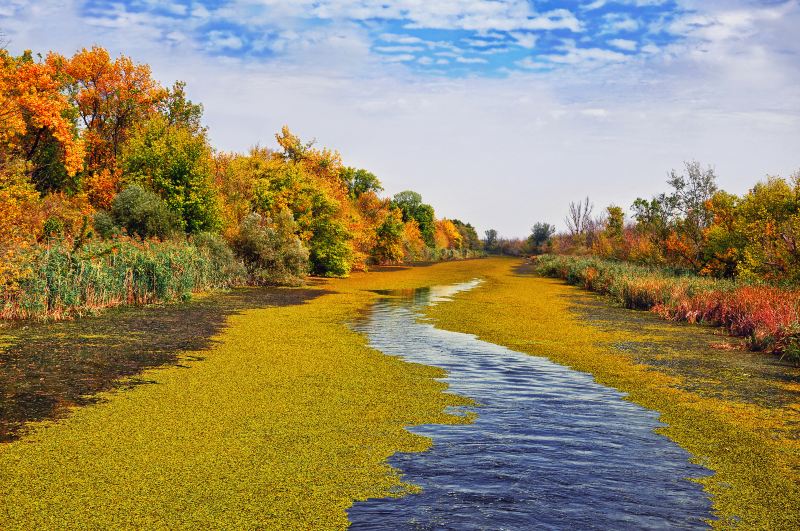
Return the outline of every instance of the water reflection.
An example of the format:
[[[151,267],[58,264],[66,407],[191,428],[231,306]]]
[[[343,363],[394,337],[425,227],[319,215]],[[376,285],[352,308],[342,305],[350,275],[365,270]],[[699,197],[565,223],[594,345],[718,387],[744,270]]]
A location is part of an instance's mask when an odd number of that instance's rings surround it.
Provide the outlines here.
[[[435,445],[428,453],[398,454],[390,462],[404,473],[405,479],[423,487],[422,493],[395,499],[375,499],[355,504],[348,513],[355,529],[543,529],[703,528],[710,515],[710,503],[700,486],[684,478],[701,476],[708,471],[688,462],[689,454],[652,430],[660,425],[655,413],[623,400],[621,393],[593,382],[592,377],[539,358],[480,341],[473,336],[436,329],[432,324],[418,321],[421,306],[443,300],[457,292],[476,286],[477,280],[466,284],[420,290],[410,293],[387,293],[355,328],[368,335],[372,346],[390,355],[446,369],[451,391],[477,400],[477,419],[470,425],[431,425],[412,428],[413,432],[432,437]]]

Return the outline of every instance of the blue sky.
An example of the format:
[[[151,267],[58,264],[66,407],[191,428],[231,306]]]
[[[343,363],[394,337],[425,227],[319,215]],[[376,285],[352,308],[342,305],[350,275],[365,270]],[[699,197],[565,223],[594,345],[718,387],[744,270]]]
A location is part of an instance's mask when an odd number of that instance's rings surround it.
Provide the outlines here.
[[[443,215],[474,221],[481,230],[492,227],[509,236],[523,236],[536,220],[560,223],[568,202],[589,194],[598,210],[612,202],[627,207],[637,197],[663,192],[667,172],[690,158],[715,166],[722,186],[738,194],[767,174],[788,174],[800,167],[800,43],[800,2],[796,0],[594,0],[572,1],[540,0],[262,0],[192,1],[7,0],[0,5],[0,26],[13,52],[55,50],[68,54],[96,43],[152,65],[154,74],[165,83],[186,79],[190,95],[204,104],[212,141],[223,150],[244,150],[255,143],[273,145],[273,133],[286,123],[302,136],[341,150],[346,161],[376,171],[390,194],[407,188],[417,189]]]

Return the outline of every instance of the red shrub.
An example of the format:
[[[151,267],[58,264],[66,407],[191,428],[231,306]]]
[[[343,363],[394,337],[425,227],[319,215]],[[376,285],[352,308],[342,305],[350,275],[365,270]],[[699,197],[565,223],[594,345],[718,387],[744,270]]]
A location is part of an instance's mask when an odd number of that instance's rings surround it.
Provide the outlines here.
[[[674,299],[671,303],[658,305],[654,309],[658,314],[671,319],[693,322],[701,321],[726,327],[733,335],[748,337],[754,349],[766,349],[779,350],[784,347],[785,341],[800,329],[800,292],[783,290],[777,288],[742,286],[730,291],[710,291]]]

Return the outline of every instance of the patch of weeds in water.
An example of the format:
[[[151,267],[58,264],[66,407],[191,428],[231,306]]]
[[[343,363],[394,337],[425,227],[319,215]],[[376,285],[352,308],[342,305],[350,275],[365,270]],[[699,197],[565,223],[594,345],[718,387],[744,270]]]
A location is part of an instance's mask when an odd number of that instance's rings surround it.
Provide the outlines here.
[[[196,355],[184,357],[179,361],[181,352],[205,350],[209,348],[231,314],[251,308],[300,303],[320,293],[309,290],[266,289],[245,289],[211,295],[191,304],[117,308],[80,320],[53,322],[23,322],[7,327],[0,347],[0,442],[7,442],[19,436],[27,423],[60,416],[72,407],[92,403],[91,396],[116,387],[127,387],[128,383],[120,380],[150,368],[171,364],[188,369],[184,361],[202,361],[202,357]]]

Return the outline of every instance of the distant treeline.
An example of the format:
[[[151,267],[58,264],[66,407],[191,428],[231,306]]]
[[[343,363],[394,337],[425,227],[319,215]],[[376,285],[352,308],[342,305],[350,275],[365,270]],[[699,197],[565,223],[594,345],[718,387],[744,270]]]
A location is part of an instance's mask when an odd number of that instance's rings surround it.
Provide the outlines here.
[[[769,176],[740,197],[717,188],[715,171],[696,162],[687,162],[683,172],[671,171],[667,182],[671,190],[649,199],[637,199],[630,208],[630,219],[623,208],[612,204],[595,216],[594,206],[588,198],[570,204],[565,223],[568,231],[558,234],[552,224],[544,222],[536,223],[528,240],[504,240],[497,237],[496,231],[487,231],[485,241],[487,251],[511,254],[533,254],[592,255],[650,266],[657,266],[719,278],[735,278],[747,283],[797,284],[800,280],[800,171],[788,178]]]
[[[104,48],[94,47],[67,57],[51,52],[43,58],[28,52],[16,57],[0,49],[0,299],[2,316],[62,315],[88,307],[179,298],[199,289],[240,284],[294,283],[306,275],[339,276],[377,264],[462,258],[480,254],[481,242],[471,224],[436,217],[434,210],[417,192],[405,191],[385,199],[379,179],[367,170],[346,166],[338,153],[300,140],[285,127],[277,136],[278,151],[255,147],[245,154],[214,151],[202,122],[203,106],[189,100],[181,81],[168,88],[153,80],[149,67],[122,56],[113,59]]]

